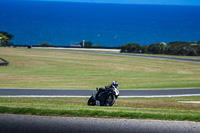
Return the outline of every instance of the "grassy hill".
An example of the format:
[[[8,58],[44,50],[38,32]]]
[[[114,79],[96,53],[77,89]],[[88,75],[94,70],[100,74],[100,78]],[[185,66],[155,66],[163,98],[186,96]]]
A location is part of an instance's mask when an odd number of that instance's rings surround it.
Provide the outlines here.
[[[119,89],[153,89],[176,88],[200,87],[200,67],[199,63],[175,61],[152,59],[144,58],[126,57],[110,55],[105,55],[81,53],[77,53],[66,51],[35,49],[13,48],[0,48],[0,57],[5,59],[10,62],[10,65],[6,67],[0,67],[0,88],[17,88],[60,89],[93,89],[96,87],[101,87],[105,85],[110,84],[113,80],[117,80],[119,83]]]

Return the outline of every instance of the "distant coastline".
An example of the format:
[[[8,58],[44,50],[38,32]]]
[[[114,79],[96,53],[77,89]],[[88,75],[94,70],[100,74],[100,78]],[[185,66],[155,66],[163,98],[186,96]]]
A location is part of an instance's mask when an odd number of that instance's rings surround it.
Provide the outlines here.
[[[58,46],[50,45],[47,43],[41,43],[46,45],[34,45],[34,47],[52,49],[67,49],[65,48],[76,50],[91,50],[108,51],[126,53],[152,54],[158,54],[169,55],[173,55],[192,56],[200,56],[200,41],[196,42],[188,42],[174,41],[176,42],[171,42],[167,44],[163,42],[159,43],[150,44],[150,45],[141,46],[140,44],[136,43],[130,43],[123,45],[119,47],[91,47],[93,46],[88,47],[80,46],[82,47],[70,46]],[[31,49],[32,47],[32,45],[28,45],[27,49],[28,48]],[[16,45],[13,47],[17,47]],[[17,46],[20,47],[20,46],[21,45]]]

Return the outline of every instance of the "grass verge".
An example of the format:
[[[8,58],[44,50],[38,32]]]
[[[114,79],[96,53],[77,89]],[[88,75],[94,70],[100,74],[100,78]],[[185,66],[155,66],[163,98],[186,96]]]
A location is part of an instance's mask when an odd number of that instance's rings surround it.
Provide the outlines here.
[[[200,97],[180,97],[178,98],[121,98],[117,99],[116,104],[111,107],[106,107],[88,106],[86,105],[88,98],[0,98],[0,113],[24,114],[38,115],[57,116],[70,116],[91,117],[117,118],[142,119],[151,119],[170,120],[191,121],[195,121],[200,122],[200,104],[192,104],[180,103],[177,101],[189,101],[193,100],[200,101]]]
[[[21,88],[50,89],[93,89],[97,87],[101,87],[105,85],[110,84],[114,80],[118,80],[120,89],[148,89],[183,88],[191,88],[200,87],[200,67],[199,63],[164,60],[152,59],[144,58],[128,57],[109,55],[90,54],[82,53],[78,53],[62,51],[56,51],[35,49],[11,48],[4,48],[0,47],[0,57],[4,58],[10,62],[9,66],[5,67],[0,67],[0,88]]]

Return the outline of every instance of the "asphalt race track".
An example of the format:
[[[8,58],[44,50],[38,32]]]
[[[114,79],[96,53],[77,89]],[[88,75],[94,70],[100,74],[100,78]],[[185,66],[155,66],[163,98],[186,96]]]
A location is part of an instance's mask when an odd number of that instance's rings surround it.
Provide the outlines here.
[[[136,57],[146,58],[161,59],[168,60],[183,61],[200,63],[200,59],[185,58],[170,57],[161,56],[157,56],[156,54],[156,56],[146,55],[133,54],[129,54],[115,53],[100,52],[95,52],[81,51],[74,51],[64,50],[68,52],[85,53],[96,54],[111,55],[123,56]]]
[[[0,89],[0,97],[90,97],[92,92],[96,92],[96,90],[74,90],[48,89],[8,89],[4,88],[6,89]],[[153,90],[120,90],[120,96],[118,97],[169,97],[188,96],[200,96],[200,88],[190,88],[186,89],[171,89]]]
[[[44,116],[38,116],[22,115],[4,114],[0,114],[0,132],[3,133],[59,133],[199,133],[200,129],[200,122],[172,121],[150,120],[123,119],[116,119],[96,118],[92,118],[70,117],[66,117]]]

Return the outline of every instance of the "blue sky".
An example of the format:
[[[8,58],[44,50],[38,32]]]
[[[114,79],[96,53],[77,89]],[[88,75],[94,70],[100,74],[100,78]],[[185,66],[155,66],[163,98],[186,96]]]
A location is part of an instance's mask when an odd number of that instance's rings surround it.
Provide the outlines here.
[[[152,4],[167,5],[200,5],[200,0],[41,0],[44,1],[59,1],[74,2],[84,2],[99,3],[112,3],[127,4]]]

